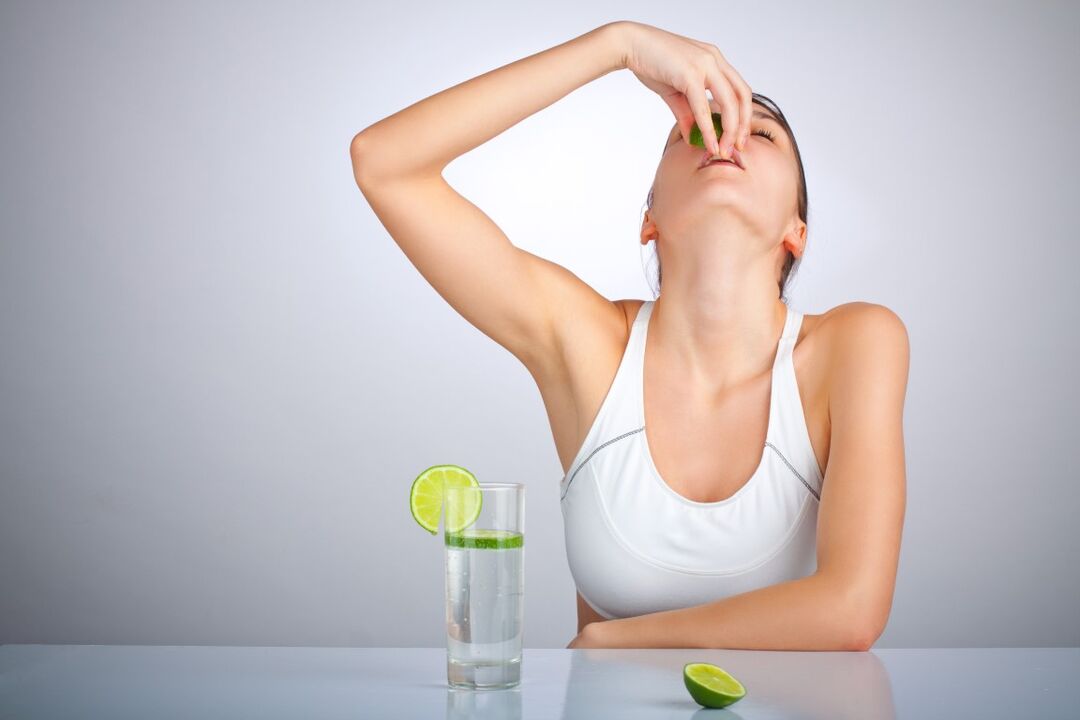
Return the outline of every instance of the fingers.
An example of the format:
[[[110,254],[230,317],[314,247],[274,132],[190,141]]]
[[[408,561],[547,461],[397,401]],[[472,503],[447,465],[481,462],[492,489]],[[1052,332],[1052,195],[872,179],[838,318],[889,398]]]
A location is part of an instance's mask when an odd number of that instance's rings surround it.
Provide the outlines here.
[[[740,128],[748,127],[748,123],[742,121],[743,113],[740,109],[740,100],[736,95],[726,77],[718,71],[714,71],[706,76],[706,81],[715,101],[719,103],[721,110],[721,118],[722,134],[719,141],[721,146],[721,157],[731,158],[731,150],[740,136]]]
[[[728,65],[721,68],[721,70],[733,89],[738,99],[740,111],[740,129],[737,146],[741,153],[749,139],[752,122],[753,103],[752,90],[733,67]]]
[[[705,89],[700,81],[691,81],[687,89],[686,95],[698,126],[702,133],[703,144],[711,154],[719,154],[719,144],[712,119],[712,112],[705,94]]]
[[[753,94],[749,86],[715,46],[687,39],[699,48],[700,54],[695,56],[689,73],[684,73],[680,84],[685,86],[681,94],[687,105],[683,113],[682,102],[678,108],[669,102],[680,124],[680,130],[686,114],[692,114],[694,122],[702,132],[702,141],[709,153],[731,160],[733,147],[742,152],[746,148],[752,126]],[[721,134],[717,137],[713,119],[713,104],[719,107]],[[689,133],[685,132],[684,137],[689,144]],[[707,90],[712,96],[711,101],[706,94]]]
[[[722,142],[730,140],[730,145],[736,146],[740,152],[744,150],[749,138],[752,121],[753,103],[752,90],[733,66],[727,62],[720,50],[715,45],[698,43],[711,54],[721,78],[710,77],[717,80],[722,94],[729,90],[735,97],[734,103],[739,112],[734,112],[728,107],[723,107],[721,114],[725,138],[720,138]],[[710,84],[709,88],[715,99],[723,103],[717,92],[717,88]],[[726,137],[730,128],[730,138]]]
[[[694,122],[693,114],[685,95],[680,93],[663,97],[664,101],[671,109],[675,118],[681,136],[686,143],[689,144],[690,135]]]

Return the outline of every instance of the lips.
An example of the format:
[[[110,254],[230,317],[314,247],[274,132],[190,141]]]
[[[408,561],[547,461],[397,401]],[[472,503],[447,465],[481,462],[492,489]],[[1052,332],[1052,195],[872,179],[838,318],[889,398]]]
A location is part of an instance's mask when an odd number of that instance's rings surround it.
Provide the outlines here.
[[[737,148],[732,148],[731,158],[729,162],[737,166],[740,170],[744,170],[745,168],[742,162],[741,155]],[[720,160],[719,156],[713,155],[707,151],[705,151],[702,156],[699,166],[699,170],[711,164],[710,160]]]
[[[717,165],[725,165],[733,167],[736,169],[740,169],[737,164],[732,161],[724,160],[715,160],[708,163],[699,169],[703,169],[710,166]]]

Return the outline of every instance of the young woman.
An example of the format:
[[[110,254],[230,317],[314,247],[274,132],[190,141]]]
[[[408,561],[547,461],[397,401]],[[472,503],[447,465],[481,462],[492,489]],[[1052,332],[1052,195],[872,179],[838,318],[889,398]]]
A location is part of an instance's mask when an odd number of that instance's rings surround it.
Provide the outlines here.
[[[806,246],[807,204],[801,157],[787,121],[773,102],[753,92],[715,46],[635,22],[618,21],[440,92],[369,126],[351,141],[356,183],[389,233],[431,285],[467,320],[518,358],[535,378],[548,413],[564,475],[559,484],[570,567],[578,589],[578,635],[567,647],[690,647],[811,650],[868,649],[884,629],[890,611],[899,556],[906,495],[902,420],[909,354],[906,327],[891,309],[867,302],[846,303],[819,315],[803,315],[784,302],[784,285]],[[656,243],[663,290],[656,300],[607,300],[565,268],[515,247],[488,216],[449,186],[440,173],[451,161],[599,76],[626,68],[668,105],[675,117],[655,177],[639,240]],[[688,142],[693,124],[703,129],[704,150]],[[724,132],[716,138],[711,113],[720,113]]]

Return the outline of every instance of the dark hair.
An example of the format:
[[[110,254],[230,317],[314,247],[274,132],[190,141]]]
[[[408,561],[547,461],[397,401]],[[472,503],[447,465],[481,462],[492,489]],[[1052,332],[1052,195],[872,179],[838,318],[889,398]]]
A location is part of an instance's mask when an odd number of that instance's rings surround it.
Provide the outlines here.
[[[763,95],[755,92],[751,94],[754,102],[760,104],[774,113],[785,131],[793,147],[799,172],[798,203],[798,215],[803,222],[807,222],[808,216],[808,205],[806,181],[801,155],[798,146],[786,117],[774,101]],[[802,260],[802,255],[797,259],[789,252],[781,272],[778,284],[780,298],[785,302],[784,292],[790,276],[796,272]],[[657,251],[657,295],[662,281],[662,269],[660,265],[659,255]],[[653,188],[651,187],[647,196],[646,205],[647,209],[651,209],[653,202]]]

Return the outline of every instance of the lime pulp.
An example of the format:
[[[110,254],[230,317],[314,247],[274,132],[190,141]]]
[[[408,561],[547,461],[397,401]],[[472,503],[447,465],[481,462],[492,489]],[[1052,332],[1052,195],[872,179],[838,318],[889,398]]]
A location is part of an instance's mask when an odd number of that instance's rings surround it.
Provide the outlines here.
[[[746,690],[742,684],[727,672],[715,665],[708,663],[689,663],[684,666],[684,684],[694,700],[705,707],[716,708],[726,707],[745,696]]]
[[[523,544],[523,534],[511,531],[486,529],[467,529],[460,532],[446,534],[445,545],[455,547],[477,549],[506,549],[521,548]]]
[[[444,519],[446,532],[457,532],[472,525],[479,517],[482,504],[482,495],[477,478],[465,468],[450,464],[432,466],[421,472],[413,482],[410,491],[410,511],[415,521],[431,534],[437,534],[440,519]],[[443,508],[448,490],[454,490],[449,494],[453,501]]]

